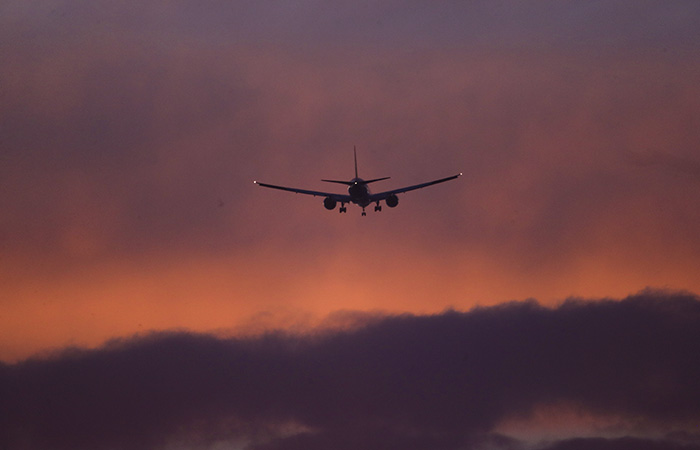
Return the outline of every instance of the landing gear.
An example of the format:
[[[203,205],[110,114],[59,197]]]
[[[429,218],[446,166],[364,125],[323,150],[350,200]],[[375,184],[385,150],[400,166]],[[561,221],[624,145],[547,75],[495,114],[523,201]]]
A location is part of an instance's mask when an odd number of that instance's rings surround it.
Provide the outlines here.
[[[381,212],[382,208],[379,203],[378,201],[376,205],[374,208],[375,212]]]
[[[366,216],[365,208],[363,206],[362,216]]]
[[[341,208],[340,206],[339,211],[341,213],[346,213],[347,211],[346,206],[345,208],[344,204],[341,204]]]

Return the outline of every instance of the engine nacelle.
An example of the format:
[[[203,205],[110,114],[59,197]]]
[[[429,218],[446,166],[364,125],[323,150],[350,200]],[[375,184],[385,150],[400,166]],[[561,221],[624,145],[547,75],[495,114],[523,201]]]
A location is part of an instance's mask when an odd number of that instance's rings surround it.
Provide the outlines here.
[[[338,202],[334,199],[330,197],[326,197],[323,202],[324,206],[327,210],[332,210],[336,207],[337,203]]]
[[[398,196],[395,194],[390,194],[390,195],[386,197],[385,201],[388,207],[389,207],[393,208],[397,206],[399,201]]]

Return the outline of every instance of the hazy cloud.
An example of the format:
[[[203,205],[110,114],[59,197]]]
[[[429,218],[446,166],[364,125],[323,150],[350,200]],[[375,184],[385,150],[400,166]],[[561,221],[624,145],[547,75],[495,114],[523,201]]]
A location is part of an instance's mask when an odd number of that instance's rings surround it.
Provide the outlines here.
[[[351,171],[350,146],[358,143],[364,176],[393,175],[392,183],[412,183],[461,171],[466,175],[444,195],[443,207],[402,222],[403,240],[415,240],[428,227],[466,247],[488,243],[489,251],[528,267],[586,247],[608,245],[591,241],[602,226],[618,239],[631,224],[648,227],[628,246],[665,245],[672,234],[697,251],[697,234],[674,228],[679,222],[660,214],[661,224],[640,223],[638,217],[686,189],[687,182],[652,183],[627,172],[616,156],[657,148],[672,161],[680,161],[698,141],[696,106],[698,65],[684,50],[695,38],[698,5],[694,2],[616,2],[542,2],[535,5],[506,2],[391,3],[353,5],[310,1],[272,7],[264,2],[156,2],[128,7],[107,2],[6,2],[2,7],[0,32],[4,41],[0,90],[2,127],[1,208],[4,252],[52,256],[61,264],[87,264],[119,254],[133,259],[155,248],[208,251],[258,244],[260,236],[286,243],[300,240],[291,227],[274,227],[276,214],[305,219],[314,201],[249,191],[255,178],[319,189],[319,177],[344,177]],[[329,240],[348,236],[348,230],[333,224],[304,236],[326,234]],[[672,212],[698,209],[691,195],[674,205]],[[385,236],[399,232],[392,224],[378,230]],[[697,216],[684,218],[697,226]],[[612,43],[630,52],[620,54]],[[306,248],[324,244],[304,242]]]
[[[683,176],[688,176],[700,182],[700,161],[694,158],[657,151],[649,150],[645,152],[632,153],[628,155],[631,164],[645,168],[659,168],[665,171],[672,177]]]
[[[626,438],[609,439],[601,438],[580,438],[563,441],[549,446],[543,447],[542,450],[696,450],[700,448],[700,444],[696,441],[692,443],[681,441],[676,441],[669,439],[649,439],[631,438]]]

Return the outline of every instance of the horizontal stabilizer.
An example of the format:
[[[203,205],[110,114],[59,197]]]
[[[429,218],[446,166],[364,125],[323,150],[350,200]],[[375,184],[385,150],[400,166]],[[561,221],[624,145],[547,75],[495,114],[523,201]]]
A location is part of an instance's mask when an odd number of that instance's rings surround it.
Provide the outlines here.
[[[373,182],[385,180],[391,178],[389,177],[384,177],[380,178],[369,180],[364,181],[365,184],[373,183]]]
[[[346,185],[350,186],[357,183],[363,184],[367,184],[388,179],[391,177],[383,177],[381,178],[380,178],[369,180],[356,179],[351,181],[331,180],[326,179],[322,179],[321,181]]]
[[[349,186],[355,184],[351,181],[347,181],[333,180],[322,179],[321,181],[326,182],[342,184],[347,185]]]

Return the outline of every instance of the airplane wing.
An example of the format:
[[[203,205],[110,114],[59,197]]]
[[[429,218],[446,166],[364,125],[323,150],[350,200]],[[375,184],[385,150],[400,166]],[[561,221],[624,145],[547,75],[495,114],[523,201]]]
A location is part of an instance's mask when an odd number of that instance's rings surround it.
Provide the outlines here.
[[[373,202],[384,200],[391,195],[393,195],[410,191],[422,188],[436,184],[452,180],[460,177],[462,173],[456,175],[411,186],[406,187],[383,192],[370,195],[370,201]]]
[[[315,196],[329,197],[339,202],[346,203],[351,203],[351,197],[347,195],[332,193],[301,189],[274,185],[254,181],[254,183],[260,186],[270,188],[297,193]]]

